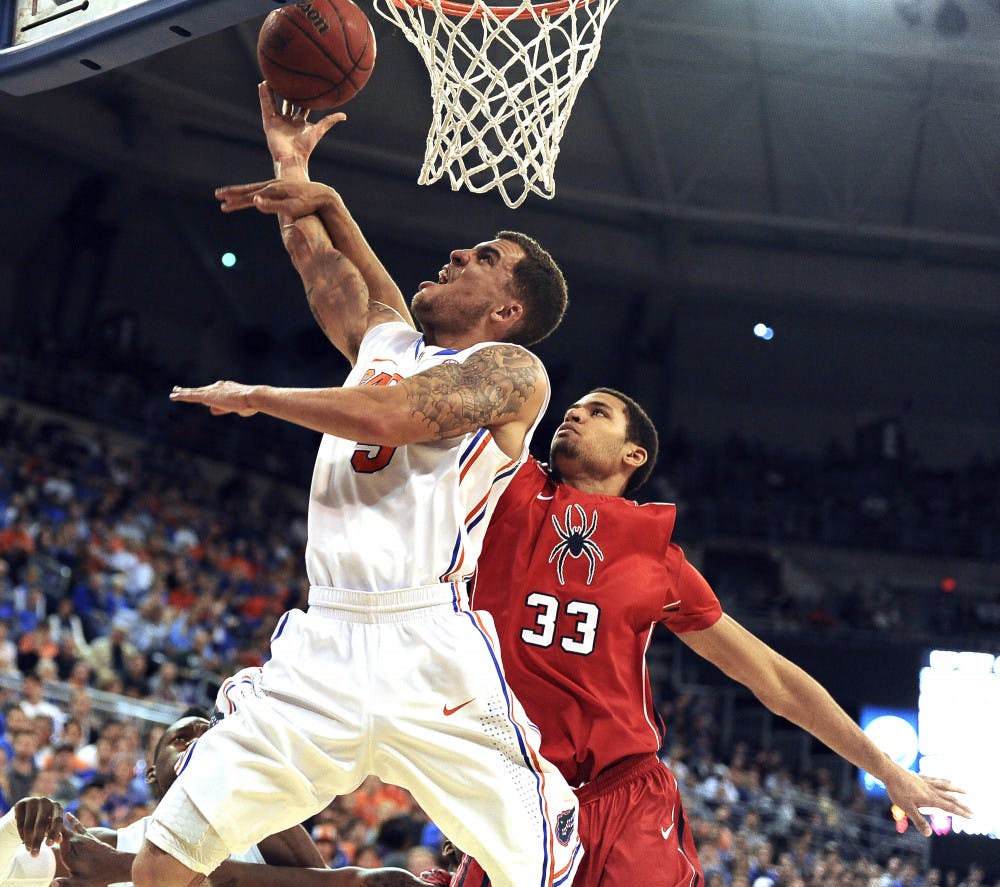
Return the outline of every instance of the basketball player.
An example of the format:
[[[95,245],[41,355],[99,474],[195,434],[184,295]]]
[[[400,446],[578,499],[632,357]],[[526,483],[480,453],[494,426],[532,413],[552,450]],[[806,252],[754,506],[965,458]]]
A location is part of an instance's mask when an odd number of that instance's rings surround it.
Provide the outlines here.
[[[525,347],[554,330],[566,306],[565,281],[551,257],[530,238],[513,231],[452,254],[433,280],[421,282],[411,307],[424,332],[418,332],[403,298],[333,190],[302,181],[265,187],[243,204],[280,216],[283,238],[322,330],[354,366],[343,388],[283,389],[226,382],[172,391],[172,400],[206,405],[213,413],[266,414],[322,432],[310,496],[306,561],[311,586],[308,612],[290,611],[277,624],[259,695],[203,737],[155,813],[132,873],[137,887],[187,887],[232,852],[318,812],[335,796],[353,791],[369,773],[408,789],[426,813],[463,849],[476,854],[499,887],[569,884],[582,855],[576,828],[577,801],[557,771],[537,754],[538,739],[505,682],[491,621],[469,610],[466,590],[495,501],[527,454],[528,442],[548,399],[548,382],[543,366]],[[278,189],[295,185],[316,205],[302,209]],[[276,166],[284,163],[272,137],[265,108],[265,127]]]
[[[131,867],[151,818],[147,816],[117,831],[104,828],[84,829],[70,814],[64,814],[59,804],[46,798],[28,798],[21,801],[0,823],[0,887],[49,887],[55,874],[61,875],[60,887],[94,887],[115,884],[124,887],[130,880]],[[417,887],[422,881],[403,869],[366,870],[350,867],[333,870],[326,868],[318,849],[301,826],[296,826],[281,834],[268,837],[241,855],[229,858],[211,875],[210,882],[231,887]],[[158,744],[145,779],[158,800],[177,777],[175,771],[196,741],[208,730],[211,722],[200,716],[185,716],[168,727]],[[61,841],[58,854],[54,854],[50,844]]]
[[[541,749],[576,789],[580,802],[580,832],[587,852],[574,883],[578,886],[697,885],[705,881],[674,777],[656,757],[662,743],[644,659],[654,627],[662,624],[694,651],[749,688],[769,709],[803,727],[845,758],[884,781],[891,798],[926,836],[931,831],[919,807],[935,807],[966,817],[970,811],[951,795],[958,790],[946,780],[919,776],[900,767],[874,745],[817,682],[726,615],[708,584],[671,540],[676,513],[673,504],[638,504],[623,497],[645,482],[657,457],[657,431],[636,401],[616,391],[600,387],[570,407],[552,439],[549,468],[531,459],[520,469],[499,502],[485,540],[471,597],[472,606],[491,612],[499,634],[506,674],[542,737]],[[453,887],[484,887],[483,872],[467,856],[452,882]]]

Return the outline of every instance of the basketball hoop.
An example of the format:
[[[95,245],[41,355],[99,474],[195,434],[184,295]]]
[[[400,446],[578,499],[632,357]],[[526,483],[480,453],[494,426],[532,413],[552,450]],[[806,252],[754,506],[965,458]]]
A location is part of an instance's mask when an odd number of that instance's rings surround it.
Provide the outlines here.
[[[427,67],[431,81],[432,117],[419,184],[432,184],[447,174],[453,191],[464,186],[476,194],[496,188],[507,205],[515,209],[533,192],[550,200],[554,195],[554,169],[560,142],[578,92],[596,62],[604,24],[619,0],[558,0],[535,3],[525,0],[514,6],[492,6],[485,0],[372,0],[378,13],[397,26],[418,50]]]

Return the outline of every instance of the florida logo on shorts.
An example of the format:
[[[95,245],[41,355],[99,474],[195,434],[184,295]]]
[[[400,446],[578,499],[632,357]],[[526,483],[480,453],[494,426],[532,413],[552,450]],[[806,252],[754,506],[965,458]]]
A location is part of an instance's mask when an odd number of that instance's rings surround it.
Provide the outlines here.
[[[564,846],[568,845],[575,831],[575,825],[576,809],[568,809],[559,814],[556,821],[556,836],[559,842]]]

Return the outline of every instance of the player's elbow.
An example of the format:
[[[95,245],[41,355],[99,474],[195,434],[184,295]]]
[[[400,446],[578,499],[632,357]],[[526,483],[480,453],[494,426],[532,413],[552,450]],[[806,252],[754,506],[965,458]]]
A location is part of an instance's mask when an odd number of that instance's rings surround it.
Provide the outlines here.
[[[761,688],[756,688],[754,692],[759,701],[771,712],[781,717],[792,720],[791,716],[795,713],[796,701],[793,693],[781,684]]]
[[[374,405],[364,416],[360,417],[361,433],[359,440],[394,448],[429,440],[429,435],[419,433],[420,429],[385,404]]]

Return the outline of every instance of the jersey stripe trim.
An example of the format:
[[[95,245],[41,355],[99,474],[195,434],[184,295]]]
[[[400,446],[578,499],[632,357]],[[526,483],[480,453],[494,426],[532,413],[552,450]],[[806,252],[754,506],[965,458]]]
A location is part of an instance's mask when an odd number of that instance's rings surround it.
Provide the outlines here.
[[[500,687],[507,705],[507,718],[514,728],[522,758],[528,770],[534,775],[536,784],[536,795],[542,820],[544,849],[544,870],[538,883],[540,887],[553,887],[556,874],[552,871],[554,855],[553,850],[554,830],[543,789],[545,780],[539,767],[537,758],[525,741],[525,729],[513,716],[510,691],[493,645],[491,635],[485,628],[478,614],[474,611],[468,611],[467,615],[476,627],[484,641],[493,663]]]
[[[495,485],[517,471],[521,463],[521,459],[513,459],[498,468],[484,496],[466,516],[464,525],[458,532],[451,559],[445,572],[439,576],[439,581],[448,582],[453,580],[464,562],[465,552],[463,541],[486,514],[489,498]],[[485,428],[480,431],[485,434],[485,438],[461,473],[459,483],[465,477],[465,472],[475,461],[483,451],[486,444],[492,437]],[[480,433],[478,433],[463,455],[463,458],[468,455]]]

